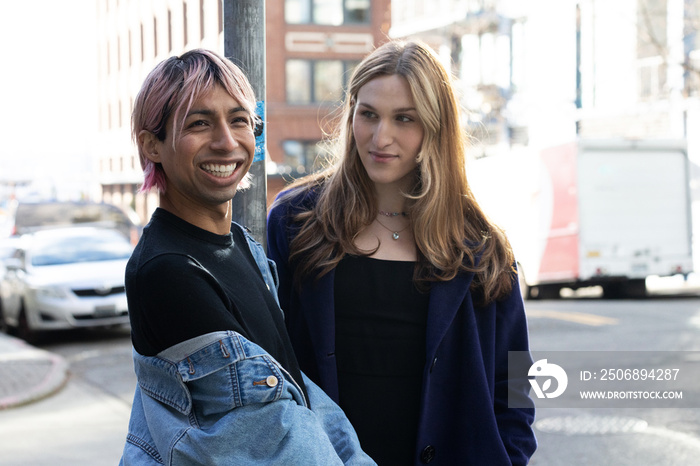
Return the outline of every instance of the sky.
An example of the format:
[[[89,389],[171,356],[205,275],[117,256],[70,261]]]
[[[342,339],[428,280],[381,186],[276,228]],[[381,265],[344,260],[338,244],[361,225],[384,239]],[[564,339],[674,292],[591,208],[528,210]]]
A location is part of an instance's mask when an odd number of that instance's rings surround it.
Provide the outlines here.
[[[96,2],[92,0],[34,0],[30,1],[0,0],[0,141],[0,181],[31,176],[47,179],[74,176],[92,150],[97,124],[96,96],[97,92]]]

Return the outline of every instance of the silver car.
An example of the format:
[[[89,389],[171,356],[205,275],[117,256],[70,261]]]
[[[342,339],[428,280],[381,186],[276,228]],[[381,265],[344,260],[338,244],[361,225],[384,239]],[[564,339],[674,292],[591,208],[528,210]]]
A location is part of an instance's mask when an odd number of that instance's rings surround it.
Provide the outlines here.
[[[9,299],[10,297],[9,283],[5,279],[7,271],[5,261],[13,256],[17,248],[19,239],[15,237],[8,237],[6,238],[0,238],[0,331],[5,331],[6,329],[3,308],[3,301]]]
[[[59,229],[38,231],[21,237],[19,246],[12,258],[6,260],[5,288],[9,290],[9,295],[3,299],[3,310],[5,322],[10,331],[14,331],[22,338],[32,342],[42,331],[86,327],[123,325],[129,323],[124,283],[125,267],[133,249],[132,243],[116,230],[90,227],[68,227]]]

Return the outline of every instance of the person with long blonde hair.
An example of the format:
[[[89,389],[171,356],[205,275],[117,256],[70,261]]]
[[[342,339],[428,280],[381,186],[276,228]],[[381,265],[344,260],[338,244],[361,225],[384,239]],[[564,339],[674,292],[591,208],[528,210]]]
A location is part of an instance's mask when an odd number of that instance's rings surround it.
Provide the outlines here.
[[[356,429],[363,449],[381,466],[431,463],[490,465],[526,464],[537,446],[533,432],[534,406],[529,398],[529,384],[508,382],[508,351],[529,352],[528,331],[513,253],[504,232],[491,222],[479,206],[466,180],[465,153],[467,142],[452,78],[431,48],[418,41],[391,41],[373,51],[353,71],[336,131],[332,136],[334,162],[329,168],[294,182],[277,197],[268,214],[268,256],[277,263],[280,282],[278,295],[295,352],[303,370],[341,406]],[[509,389],[528,401],[525,408],[508,407]]]

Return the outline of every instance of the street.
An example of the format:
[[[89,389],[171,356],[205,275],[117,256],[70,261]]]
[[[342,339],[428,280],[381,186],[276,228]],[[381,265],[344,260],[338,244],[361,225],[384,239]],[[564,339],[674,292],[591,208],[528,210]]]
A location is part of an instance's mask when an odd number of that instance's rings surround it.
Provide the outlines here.
[[[83,332],[73,332],[52,336],[42,344],[42,348],[62,355],[70,364],[71,375],[66,386],[54,396],[32,404],[0,412],[1,465],[117,465],[124,442],[135,381],[133,373],[128,329]],[[535,466],[620,465],[693,465],[700,454],[700,408],[543,408],[539,407],[535,426],[539,447],[530,464]],[[662,352],[681,358],[700,350],[700,298],[693,296],[611,301],[584,298],[526,302],[533,352],[582,351],[638,352]],[[700,385],[700,366],[691,382],[686,379],[682,388],[694,389]]]
[[[695,465],[700,451],[700,408],[641,408],[538,408],[535,424],[539,447],[530,464],[535,466],[632,465],[664,466],[675,465]],[[698,318],[700,314],[700,300],[696,297],[669,297],[638,300],[609,301],[594,299],[567,299],[555,301],[526,301],[533,352],[580,351],[637,352],[665,352],[680,360],[669,362],[681,364],[683,356],[700,350]],[[684,382],[683,388],[695,389],[700,383],[700,367],[693,372],[694,380]]]

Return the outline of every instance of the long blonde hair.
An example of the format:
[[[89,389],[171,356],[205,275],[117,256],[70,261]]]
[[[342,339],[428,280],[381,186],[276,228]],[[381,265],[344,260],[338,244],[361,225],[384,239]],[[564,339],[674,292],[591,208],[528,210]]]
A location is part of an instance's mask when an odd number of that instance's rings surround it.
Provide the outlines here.
[[[318,200],[313,209],[297,213],[292,221],[300,228],[290,245],[290,261],[295,267],[297,280],[312,275],[321,276],[333,269],[346,253],[357,255],[370,255],[354,246],[354,238],[378,216],[374,187],[361,162],[352,132],[353,112],[357,94],[362,86],[378,76],[401,75],[409,84],[418,114],[424,127],[424,137],[419,155],[414,187],[410,193],[406,193],[413,232],[419,255],[413,281],[423,289],[432,282],[451,280],[461,271],[475,271],[474,289],[478,290],[483,302],[495,300],[511,291],[515,272],[513,253],[503,232],[488,220],[476,201],[467,181],[465,163],[466,136],[460,124],[460,109],[453,87],[451,77],[432,50],[421,42],[392,41],[381,46],[364,59],[354,70],[332,141],[336,160],[330,168],[293,182],[276,202],[283,202],[306,190],[318,190]]]

